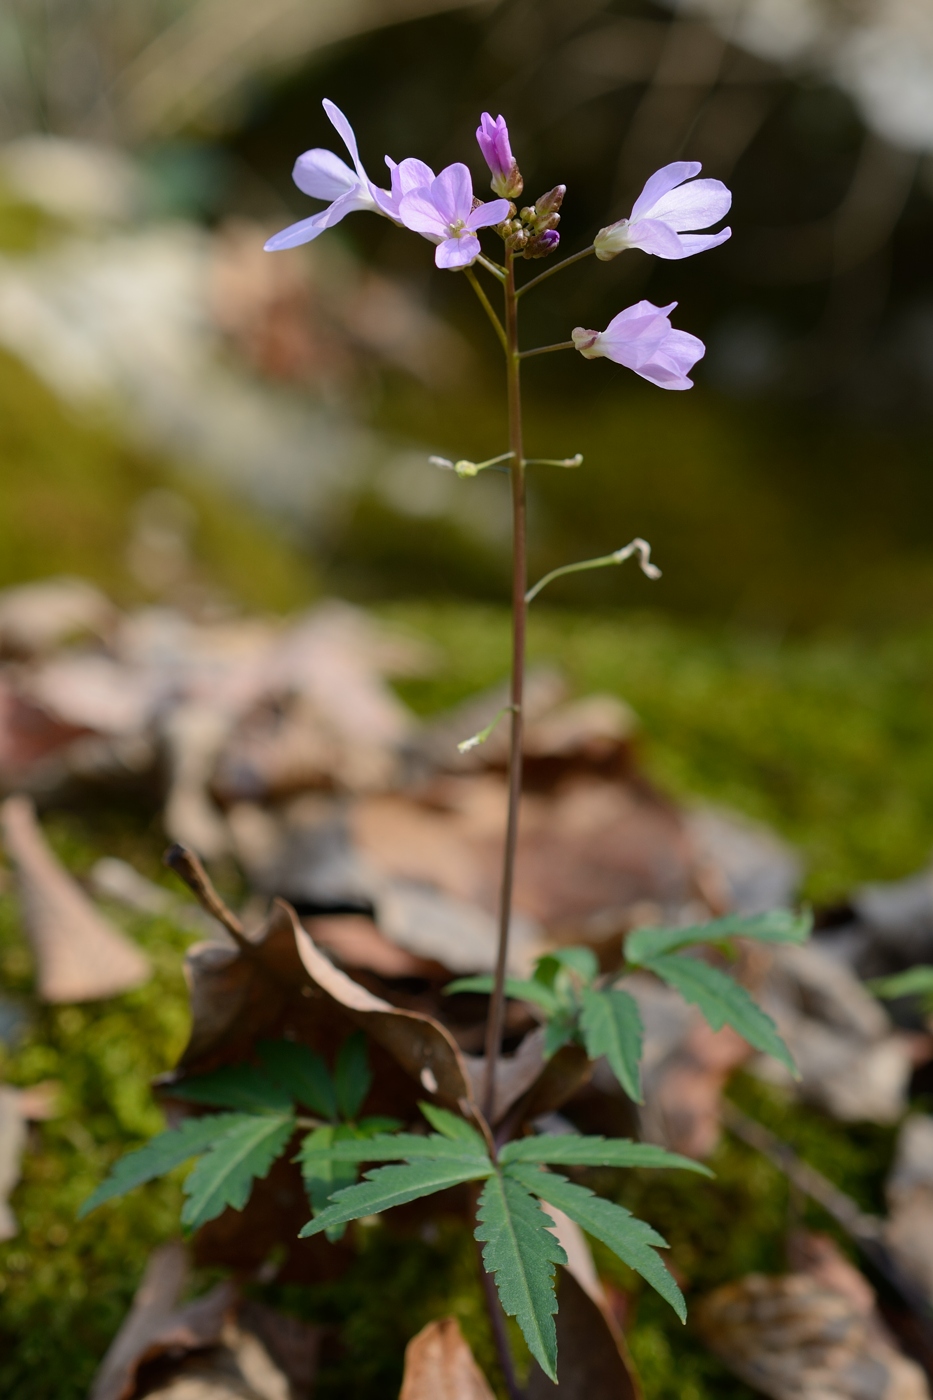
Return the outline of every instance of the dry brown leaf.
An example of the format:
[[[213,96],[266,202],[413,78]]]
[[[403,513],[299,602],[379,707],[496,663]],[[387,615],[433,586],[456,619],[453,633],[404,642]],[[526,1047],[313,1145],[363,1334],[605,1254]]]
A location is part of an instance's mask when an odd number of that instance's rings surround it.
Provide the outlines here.
[[[134,1394],[137,1373],[142,1365],[164,1354],[199,1350],[220,1343],[225,1321],[232,1315],[236,1295],[232,1284],[222,1283],[194,1302],[179,1308],[178,1304],[189,1275],[186,1251],[180,1243],[173,1243],[158,1249],[151,1257],[129,1313],[100,1366],[91,1391],[90,1400],[126,1400]]]
[[[933,1301],[933,1117],[912,1113],[900,1128],[894,1168],[885,1186],[890,1214],[884,1230],[885,1241],[906,1274],[920,1285],[929,1300]]]
[[[773,1400],[911,1400],[929,1400],[930,1391],[922,1369],[898,1351],[873,1313],[866,1316],[862,1300],[854,1298],[851,1287],[839,1292],[837,1278],[833,1287],[808,1274],[798,1273],[774,1277],[753,1274],[718,1289],[701,1301],[693,1314],[704,1340],[732,1371]]]
[[[19,1091],[7,1086],[0,1086],[0,1241],[12,1238],[18,1233],[18,1226],[8,1202],[9,1196],[19,1180],[21,1157],[26,1144],[26,1119]]]
[[[36,957],[38,992],[43,1001],[56,1003],[95,1000],[120,994],[141,985],[151,975],[148,959],[115,927],[101,915],[73,878],[66,872],[45,842],[31,801],[23,796],[7,798],[0,810],[5,847],[16,868],[25,929]]]
[[[405,1367],[399,1400],[494,1400],[493,1392],[478,1365],[455,1317],[447,1317],[431,1322],[408,1343],[405,1354]]]
[[[115,624],[117,613],[111,602],[90,583],[78,578],[59,577],[6,589],[0,592],[0,653],[27,657],[46,651],[79,634],[106,635]]]
[[[223,1282],[201,1298],[179,1305],[190,1273],[186,1252],[180,1243],[163,1246],[152,1255],[130,1311],[99,1368],[89,1400],[129,1400],[141,1394],[175,1400],[310,1400],[317,1364],[320,1330],[253,1302],[238,1303],[235,1287]]]

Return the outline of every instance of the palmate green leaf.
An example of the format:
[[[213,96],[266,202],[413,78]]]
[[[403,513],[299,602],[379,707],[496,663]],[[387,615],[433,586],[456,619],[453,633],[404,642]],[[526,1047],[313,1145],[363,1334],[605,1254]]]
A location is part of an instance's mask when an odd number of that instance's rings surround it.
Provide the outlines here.
[[[715,1174],[702,1163],[650,1144],[623,1139],[609,1139],[599,1136],[584,1136],[568,1133],[559,1135],[545,1134],[517,1139],[504,1146],[498,1157],[503,1168],[519,1163],[569,1165],[626,1168],[678,1168],[711,1177]]]
[[[597,1196],[588,1188],[574,1184],[558,1174],[514,1163],[505,1169],[507,1179],[513,1179],[549,1204],[563,1211],[583,1229],[609,1247],[619,1258],[643,1277],[672,1307],[682,1322],[686,1320],[686,1305],[679,1287],[656,1252],[657,1247],[667,1248],[665,1240],[645,1222],[638,1219],[623,1207]]]
[[[468,1122],[463,1118],[426,1101],[421,1101],[418,1106],[423,1115],[436,1131],[456,1143],[461,1144],[476,1154],[486,1155],[486,1144],[481,1134]]]
[[[559,1010],[561,1003],[556,994],[545,984],[534,979],[522,979],[506,978],[504,985],[505,995],[513,999],[526,1001],[539,1005],[548,1015],[553,1015]],[[475,976],[458,979],[444,987],[444,995],[451,995],[469,992],[491,994],[494,987],[494,979],[490,976]]]
[[[799,944],[805,942],[812,928],[812,917],[808,911],[798,915],[789,910],[778,909],[755,915],[731,915],[699,925],[676,928],[661,928],[651,927],[634,930],[625,940],[625,960],[635,966],[644,966],[646,961],[684,947],[715,942],[727,937],[739,936],[763,942]]]
[[[258,1048],[263,1067],[275,1082],[297,1102],[323,1118],[332,1121],[337,1120],[339,1111],[334,1083],[323,1057],[304,1045],[284,1040],[261,1042]]]
[[[164,1175],[174,1168],[205,1151],[213,1141],[222,1136],[231,1128],[247,1120],[244,1114],[218,1114],[188,1119],[177,1128],[160,1133],[141,1148],[123,1156],[113,1166],[108,1176],[79,1208],[77,1213],[79,1220],[105,1201],[123,1195],[137,1186]]]
[[[756,1005],[744,988],[723,972],[694,958],[677,955],[653,958],[643,965],[680,993],[686,1001],[697,1006],[712,1028],[716,1030],[729,1023],[752,1047],[771,1055],[786,1066],[795,1077],[799,1077],[793,1061],[771,1018]]]
[[[372,1085],[372,1072],[369,1066],[366,1038],[362,1032],[354,1032],[343,1043],[337,1057],[334,1070],[334,1084],[339,1112],[344,1118],[355,1119]]]
[[[921,964],[899,973],[869,981],[867,984],[871,991],[881,998],[888,999],[917,995],[927,998],[933,997],[933,966]]]
[[[310,1159],[325,1156],[334,1162],[419,1161],[473,1161],[479,1164],[487,1163],[488,1159],[482,1139],[476,1149],[460,1141],[455,1141],[438,1134],[425,1135],[407,1134],[377,1135],[371,1138],[345,1137],[328,1142],[323,1138],[316,1137],[319,1130],[304,1139],[299,1159],[310,1168],[314,1165]]]
[[[504,1311],[517,1320],[529,1349],[550,1379],[556,1384],[556,1331],[553,1316],[557,1309],[554,1281],[555,1265],[567,1263],[567,1255],[551,1231],[554,1224],[519,1180],[510,1175],[495,1174],[488,1179],[479,1200],[475,1238],[484,1244],[483,1261],[487,1273],[493,1274]]]
[[[544,1031],[543,1052],[545,1059],[549,1059],[563,1047],[577,1038],[577,1015],[573,1010],[563,1009],[547,1020]]]
[[[291,1094],[269,1074],[258,1067],[248,1063],[223,1067],[213,1072],[192,1078],[170,1088],[172,1097],[208,1105],[228,1108],[252,1114],[263,1113],[280,1114],[290,1112],[293,1102]]]
[[[599,971],[599,962],[593,950],[583,945],[578,945],[552,950],[537,960],[534,976],[535,980],[553,986],[558,973],[563,969],[575,974],[587,985],[594,981]]]
[[[419,1161],[379,1168],[367,1173],[363,1181],[336,1193],[327,1209],[303,1227],[299,1236],[305,1238],[361,1217],[377,1213],[464,1182],[483,1179],[495,1170],[487,1158],[483,1161],[471,1156],[458,1159]]]
[[[295,1128],[294,1115],[265,1113],[245,1117],[213,1142],[185,1181],[184,1190],[187,1198],[180,1217],[184,1226],[193,1229],[216,1217],[228,1206],[241,1211],[249,1196],[254,1180],[266,1176],[273,1162],[284,1150]]]
[[[304,1182],[311,1203],[313,1214],[317,1215],[326,1208],[333,1193],[355,1183],[358,1175],[356,1163],[339,1161],[332,1153],[334,1145],[355,1140],[358,1131],[351,1125],[327,1125],[316,1129],[304,1139],[300,1156]],[[345,1225],[336,1225],[326,1231],[327,1238],[332,1242],[340,1239],[345,1231]]]
[[[638,1005],[630,994],[620,989],[599,990],[587,987],[583,992],[580,1026],[587,1054],[592,1061],[605,1056],[614,1074],[630,1098],[638,1103],[643,1102],[640,1075],[640,1064],[644,1031]]]

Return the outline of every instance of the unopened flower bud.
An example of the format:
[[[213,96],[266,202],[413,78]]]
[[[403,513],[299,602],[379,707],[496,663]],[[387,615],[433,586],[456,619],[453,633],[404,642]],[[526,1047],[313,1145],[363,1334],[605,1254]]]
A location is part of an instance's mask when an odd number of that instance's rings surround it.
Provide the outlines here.
[[[545,229],[539,234],[531,238],[524,250],[523,255],[526,259],[543,258],[556,251],[560,241],[560,234],[555,229]]]
[[[556,214],[561,207],[563,199],[566,193],[566,186],[562,184],[555,187],[537,200],[535,206],[536,215],[545,216]]]
[[[491,188],[500,197],[511,199],[517,198],[523,190],[523,179],[511,151],[508,130],[505,120],[501,115],[494,120],[489,113],[483,113],[476,135],[479,146],[492,175]]]

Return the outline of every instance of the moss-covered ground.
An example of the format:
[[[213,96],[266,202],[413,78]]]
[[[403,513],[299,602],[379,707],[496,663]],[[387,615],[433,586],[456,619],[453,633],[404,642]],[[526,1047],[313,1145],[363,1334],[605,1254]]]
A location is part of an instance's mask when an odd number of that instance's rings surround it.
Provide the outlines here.
[[[753,631],[673,621],[658,615],[549,610],[536,604],[529,640],[533,660],[559,663],[576,691],[609,690],[626,698],[641,718],[641,758],[649,773],[672,794],[713,798],[770,823],[801,848],[807,862],[806,895],[833,902],[860,880],[902,876],[926,862],[933,840],[933,631],[917,628],[874,641],[849,633],[780,640]],[[60,1085],[56,1117],[32,1128],[21,1182],[12,1195],[20,1234],[0,1247],[0,1394],[7,1400],[79,1400],[129,1303],[150,1248],[175,1232],[180,1195],[178,1180],[152,1185],[78,1223],[75,1210],[116,1156],[160,1127],[148,1088],[151,1077],[172,1064],[185,1040],[188,1015],[180,961],[188,938],[170,922],[112,913],[153,957],[155,976],[145,988],[106,1004],[44,1008],[31,995],[31,969],[12,895],[0,887],[0,993],[27,1012],[25,1028],[0,1053],[0,1081],[27,1086],[50,1078]],[[78,421],[14,361],[0,355],[0,586],[67,570],[92,578],[129,603],[142,597],[123,560],[128,518],[141,493],[167,484],[193,503],[201,521],[195,544],[203,570],[233,599],[252,608],[295,608],[314,596],[312,570],[253,519],[191,478],[125,447],[107,425]],[[317,1393],[371,1400],[395,1395],[404,1343],[430,1316],[456,1310],[484,1365],[494,1366],[475,1278],[472,1242],[456,1222],[442,1222],[435,1234],[399,1242],[388,1225],[362,1231],[359,1261],[339,1286],[280,1293],[276,1301],[306,1316],[343,1325],[344,1351],[329,1350]],[[726,1141],[714,1159],[715,1183],[635,1173],[612,1187],[664,1232],[691,1295],[750,1268],[780,1268],[788,1207],[787,1189],[776,1172],[742,1146]],[[432,713],[502,676],[508,654],[508,618],[500,608],[454,604],[381,604],[385,617],[435,643],[435,669],[399,688],[418,713]],[[650,1400],[737,1400],[747,1395],[652,1296],[618,1275],[635,1294],[630,1340]],[[875,1206],[891,1147],[891,1132],[834,1126],[747,1082],[735,1087],[747,1105],[868,1206]],[[158,864],[163,837],[154,807],[98,804],[92,808],[48,811],[48,830],[62,858],[80,877],[102,853],[124,856],[152,878],[167,879]]]
[[[560,660],[576,688],[613,690],[633,702],[643,721],[643,762],[670,791],[711,796],[771,822],[800,845],[809,860],[808,890],[818,898],[833,899],[861,877],[896,877],[926,860],[933,826],[933,748],[928,721],[933,690],[933,641],[922,635],[871,648],[855,639],[778,644],[636,616],[601,617],[541,612],[531,631],[536,659]],[[146,1138],[160,1123],[146,1087],[151,1076],[170,1065],[184,1041],[188,1013],[179,965],[186,938],[168,922],[114,914],[153,956],[157,973],[148,987],[107,1004],[43,1009],[30,999],[30,969],[11,895],[0,897],[0,985],[29,1009],[31,1020],[20,1042],[0,1057],[0,1078],[21,1085],[51,1078],[61,1083],[58,1117],[33,1129],[22,1182],[12,1196],[21,1234],[0,1248],[0,1392],[12,1400],[78,1400],[128,1303],[148,1250],[176,1228],[178,1182],[153,1185],[77,1224],[74,1212],[116,1153]],[[432,1315],[451,1308],[459,1313],[483,1360],[492,1366],[467,1235],[453,1223],[432,1237],[398,1241],[386,1226],[366,1231],[359,1263],[338,1286],[285,1294],[278,1301],[319,1320],[345,1323],[346,1353],[332,1355],[320,1380],[323,1398],[351,1393],[367,1400],[394,1394],[403,1342]],[[694,1294],[749,1268],[780,1268],[788,1208],[787,1190],[775,1171],[743,1147],[727,1141],[714,1159],[715,1183],[632,1173],[622,1195],[670,1238],[675,1263]],[[407,700],[423,713],[436,710],[500,675],[508,641],[507,617],[494,609],[398,605],[384,609],[389,618],[437,643],[435,673],[402,686]],[[738,1089],[751,1108],[866,1204],[875,1208],[892,1141],[890,1131],[841,1128],[749,1084]],[[649,1293],[638,1292],[630,1341],[652,1400],[735,1400],[746,1394]],[[51,814],[50,831],[63,858],[80,876],[102,852],[121,854],[158,879],[161,836],[155,812],[107,807]]]

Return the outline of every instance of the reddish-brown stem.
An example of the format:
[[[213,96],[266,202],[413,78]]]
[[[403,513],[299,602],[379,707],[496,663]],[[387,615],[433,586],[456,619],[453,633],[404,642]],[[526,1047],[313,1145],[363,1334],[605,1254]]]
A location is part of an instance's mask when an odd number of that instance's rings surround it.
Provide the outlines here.
[[[523,449],[517,309],[513,254],[507,249],[505,261],[505,319],[509,437],[513,532],[512,611],[511,725],[508,806],[500,900],[498,946],[494,986],[488,1014],[485,1043],[485,1074],[481,1098],[484,1115],[492,1123],[497,1063],[500,1054],[505,1008],[504,988],[507,964],[522,777],[523,704],[526,620],[526,572],[525,464]]]

